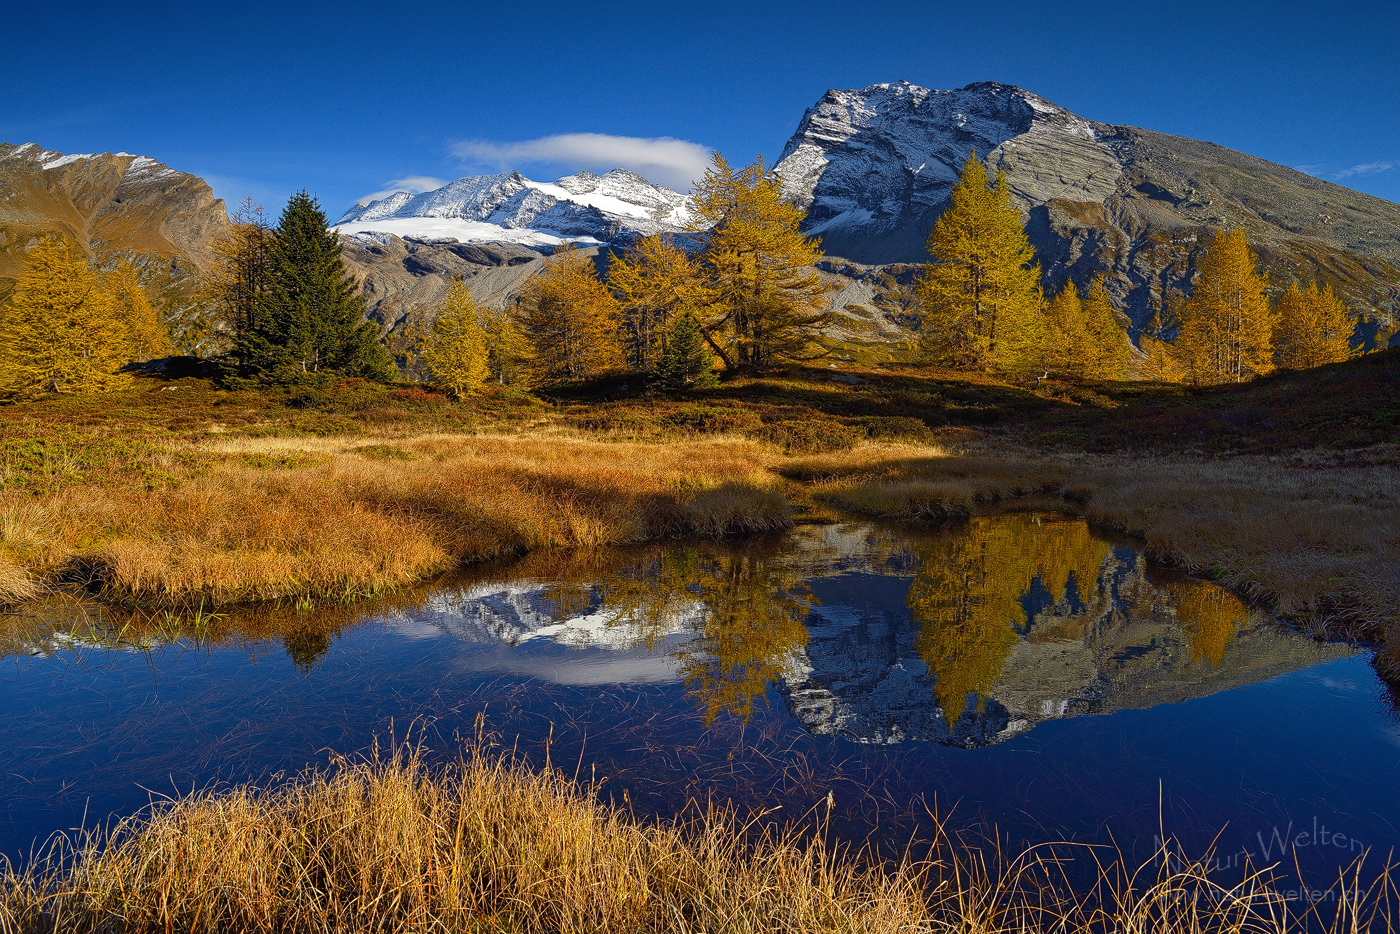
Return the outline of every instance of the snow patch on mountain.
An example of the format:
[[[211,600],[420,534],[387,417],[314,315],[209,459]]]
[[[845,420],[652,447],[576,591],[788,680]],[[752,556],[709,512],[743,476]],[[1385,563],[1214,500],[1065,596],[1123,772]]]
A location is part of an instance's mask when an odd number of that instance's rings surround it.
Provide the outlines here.
[[[548,183],[534,181],[517,172],[464,177],[432,191],[416,194],[401,190],[365,205],[352,206],[335,225],[342,234],[389,234],[420,239],[456,239],[462,242],[497,240],[533,246],[558,244],[564,240],[597,243],[683,229],[688,219],[685,196],[651,182],[631,171],[616,169],[601,176],[586,171]]]

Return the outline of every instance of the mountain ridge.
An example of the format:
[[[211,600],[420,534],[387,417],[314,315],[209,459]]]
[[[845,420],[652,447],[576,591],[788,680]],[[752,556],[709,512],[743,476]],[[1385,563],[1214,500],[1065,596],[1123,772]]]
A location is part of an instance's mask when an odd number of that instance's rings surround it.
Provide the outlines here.
[[[808,209],[807,232],[821,236],[827,253],[869,265],[927,261],[923,244],[969,151],[977,150],[992,169],[1003,172],[1052,286],[1107,273],[1111,290],[1138,325],[1165,295],[1190,289],[1195,261],[1216,229],[1241,225],[1276,283],[1317,276],[1331,283],[1356,308],[1395,317],[1400,296],[1400,206],[1216,144],[1088,120],[1025,89],[990,81],[941,92],[897,81],[856,90],[829,90],[802,118],[775,166],[787,198]]]
[[[352,206],[334,225],[346,235],[385,234],[423,239],[456,239],[460,242],[505,242],[549,249],[566,239],[598,244],[684,228],[687,217],[685,196],[651,182],[636,173],[619,167],[601,176],[584,171],[546,183],[534,181],[516,171],[459,178],[437,189],[420,193],[398,191],[364,205]]]
[[[124,153],[61,154],[32,143],[17,145],[0,142],[0,285],[5,293],[27,266],[23,252],[42,236],[56,234],[79,244],[86,253],[105,265],[122,256],[147,265],[162,263],[175,278],[187,278],[213,261],[212,242],[229,228],[226,206],[204,180],[143,155]]]

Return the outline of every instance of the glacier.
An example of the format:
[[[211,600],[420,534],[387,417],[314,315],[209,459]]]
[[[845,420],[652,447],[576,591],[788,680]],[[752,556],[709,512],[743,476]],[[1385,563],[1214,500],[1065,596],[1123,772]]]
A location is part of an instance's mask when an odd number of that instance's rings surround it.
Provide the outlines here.
[[[537,182],[516,171],[460,178],[437,189],[417,194],[401,190],[371,202],[352,206],[336,223],[336,229],[346,235],[392,235],[405,238],[467,242],[504,241],[532,247],[553,246],[565,241],[599,244],[685,229],[689,220],[685,195],[652,183],[635,172],[619,168],[601,175],[583,171],[551,182]]]

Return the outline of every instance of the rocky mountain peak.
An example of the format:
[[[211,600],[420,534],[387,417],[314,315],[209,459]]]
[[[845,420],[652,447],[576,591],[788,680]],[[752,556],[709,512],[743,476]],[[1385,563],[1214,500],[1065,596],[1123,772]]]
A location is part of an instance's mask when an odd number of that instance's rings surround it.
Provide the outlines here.
[[[0,144],[0,280],[13,278],[27,265],[23,253],[40,237],[54,233],[75,242],[100,260],[119,253],[148,262],[167,263],[178,276],[212,262],[211,243],[229,227],[225,205],[201,178],[174,169],[148,156],[125,153],[62,154],[31,142],[20,145]]]
[[[1071,277],[1082,283],[1104,272],[1119,304],[1139,324],[1165,295],[1190,291],[1195,257],[1221,228],[1243,226],[1275,283],[1320,278],[1332,284],[1356,309],[1393,317],[1400,313],[1400,207],[1217,145],[1089,120],[1021,87],[986,81],[944,92],[899,81],[853,90],[830,90],[804,114],[776,165],[786,199],[807,209],[806,231],[820,237],[827,254],[869,265],[928,261],[924,243],[969,152],[976,152],[992,170],[1004,174],[1052,289]]]

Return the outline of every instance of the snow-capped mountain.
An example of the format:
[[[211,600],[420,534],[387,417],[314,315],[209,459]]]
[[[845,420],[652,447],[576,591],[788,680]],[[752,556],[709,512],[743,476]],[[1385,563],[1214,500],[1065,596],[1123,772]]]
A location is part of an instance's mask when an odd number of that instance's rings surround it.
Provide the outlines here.
[[[805,230],[820,237],[827,254],[866,264],[924,262],[929,258],[923,244],[971,150],[1005,176],[1052,287],[1071,277],[1082,283],[1103,272],[1109,276],[1109,289],[1134,320],[1141,321],[1168,290],[1189,291],[1195,258],[1219,229],[1243,226],[1275,282],[1324,275],[1354,307],[1396,312],[1395,270],[1400,268],[1400,206],[1219,145],[1139,129],[1090,121],[1025,89],[988,81],[942,92],[898,81],[854,90],[831,90],[805,113],[777,163],[786,197],[809,210]]]
[[[1093,124],[1032,93],[1015,87],[988,82],[940,92],[901,82],[848,91],[831,90],[806,113],[777,164],[785,196],[808,209],[809,232],[821,235],[829,250],[840,255],[907,252],[921,250],[928,216],[940,211],[970,151],[975,151],[994,167],[1020,170],[1008,173],[1013,193],[1025,208],[1057,198],[1100,203],[1113,192],[1122,167]]]
[[[686,197],[624,169],[615,169],[601,176],[586,171],[547,183],[534,181],[517,172],[464,177],[433,191],[415,194],[402,190],[370,203],[351,207],[336,224],[343,234],[384,234],[421,239],[455,239],[461,242],[505,241],[531,246],[550,246],[566,239],[588,243],[607,243],[682,228],[687,220]]]

